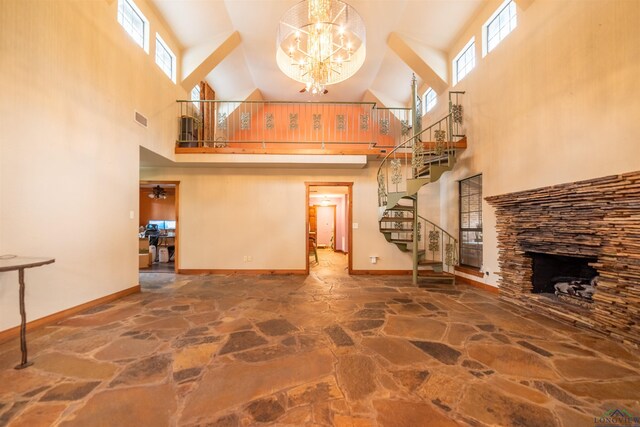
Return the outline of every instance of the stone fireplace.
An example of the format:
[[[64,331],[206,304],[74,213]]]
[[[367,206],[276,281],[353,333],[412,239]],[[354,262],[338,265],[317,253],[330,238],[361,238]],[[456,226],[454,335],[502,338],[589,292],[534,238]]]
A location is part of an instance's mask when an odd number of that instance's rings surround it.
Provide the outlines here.
[[[500,273],[500,297],[513,303],[547,313],[562,320],[598,331],[636,347],[640,346],[640,172],[619,175],[490,197],[485,198],[496,210]]]

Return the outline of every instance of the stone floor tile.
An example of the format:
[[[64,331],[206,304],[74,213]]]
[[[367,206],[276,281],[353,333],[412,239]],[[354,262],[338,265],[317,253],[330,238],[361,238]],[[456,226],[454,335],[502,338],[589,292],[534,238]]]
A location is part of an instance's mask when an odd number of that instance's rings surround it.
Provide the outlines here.
[[[194,392],[187,397],[182,417],[182,423],[203,418],[210,418],[224,411],[244,403],[252,401],[280,390],[306,383],[330,375],[333,370],[334,358],[327,350],[300,354],[273,360],[260,364],[248,364],[243,362],[227,363],[222,366],[207,371]]]
[[[453,408],[457,407],[459,401],[464,394],[467,387],[473,377],[463,368],[456,366],[441,365],[442,369],[431,369],[428,378],[416,389],[416,393],[422,397],[427,402],[439,401],[444,405]]]
[[[263,347],[234,354],[236,359],[251,363],[263,362],[295,353],[295,348],[290,346],[276,345],[274,346]]]
[[[12,427],[27,427],[48,426],[52,426],[56,424],[56,421],[67,407],[67,404],[63,403],[58,403],[54,404],[36,404],[31,406],[22,413],[21,415],[17,416],[11,424]]]
[[[10,369],[0,370],[0,402],[7,403],[14,401],[18,395],[29,393],[34,390],[42,390],[43,385],[56,383],[46,372],[39,371],[35,369],[18,370]]]
[[[260,330],[264,334],[268,336],[277,336],[286,335],[290,333],[298,331],[298,329],[288,321],[285,319],[272,319],[262,322],[256,323],[256,325]]]
[[[140,340],[128,337],[115,340],[110,344],[103,348],[94,355],[95,359],[106,361],[114,361],[123,359],[143,357],[152,353],[162,344],[156,340]]]
[[[243,331],[241,332],[237,332],[231,333],[229,338],[219,352],[220,355],[245,350],[269,343],[266,339],[260,336],[255,331]]]
[[[60,374],[68,377],[72,377],[88,379],[106,379],[111,377],[117,370],[117,366],[107,362],[100,362],[93,360],[60,353],[54,353],[52,352],[37,356],[34,361],[34,368],[42,371]]]
[[[459,346],[465,342],[471,336],[476,333],[477,333],[477,329],[473,326],[467,324],[455,323],[450,323],[446,335],[443,341],[451,345],[455,346]],[[431,339],[426,337],[423,339]],[[415,337],[418,338],[423,338],[421,337]]]
[[[592,358],[582,358],[574,357],[572,358],[555,360],[554,364],[562,376],[568,379],[584,379],[588,378],[595,379],[606,379],[625,378],[637,374],[632,370],[622,366],[605,361],[599,360]],[[597,369],[593,368],[597,365]]]
[[[562,427],[567,427],[590,426],[595,425],[594,419],[594,415],[581,413],[571,408],[563,406],[555,406],[554,411],[558,416],[560,418]]]
[[[599,381],[562,382],[558,383],[559,387],[576,396],[587,398],[587,397],[599,400],[611,399],[632,400],[638,400],[640,394],[638,390],[639,379],[635,378],[630,380],[623,380],[603,382]]]
[[[60,425],[64,427],[76,426],[81,427],[91,426],[96,427],[138,427],[142,425],[158,427],[170,426],[176,410],[176,402],[174,392],[169,384],[154,386],[136,387],[104,391],[96,394],[88,400],[85,406],[65,418]]]
[[[348,399],[353,400],[360,400],[372,394],[377,388],[375,380],[375,366],[373,362],[370,358],[360,355],[345,355],[338,358],[337,374],[339,382]]]
[[[384,324],[384,320],[356,320],[343,323],[345,326],[352,331],[357,332],[366,331],[379,328]]]
[[[309,385],[310,384],[295,387],[287,392],[288,404],[289,407],[293,407],[312,404],[322,401],[328,401],[336,399],[341,399],[344,397],[338,386],[334,377],[330,376],[317,383]]]
[[[127,366],[108,386],[113,387],[123,385],[137,385],[155,383],[160,381],[167,377],[172,360],[171,354],[165,353],[151,356],[135,362]]]
[[[558,376],[544,357],[538,355],[529,351],[526,351],[514,346],[491,344],[474,343],[466,347],[470,357],[494,369],[502,374],[530,378],[553,379],[558,378]]]
[[[270,397],[263,399],[257,400],[248,404],[246,410],[254,421],[261,423],[274,422],[286,412],[282,404],[275,397]]]
[[[429,376],[429,371],[423,370],[408,369],[406,370],[392,371],[393,377],[404,387],[409,391],[413,392],[419,388]]]
[[[347,346],[353,346],[354,343],[351,337],[338,325],[332,325],[325,328],[324,327],[324,331],[335,345],[340,347]]]
[[[26,400],[18,400],[20,401],[15,401],[8,405],[6,410],[2,413],[0,413],[0,425],[3,426],[8,425],[8,423],[26,407],[29,402]]]
[[[210,343],[208,344],[201,344],[194,346],[180,348],[173,356],[173,370],[174,372],[195,367],[199,367],[206,366],[218,349],[220,345],[217,343]]]
[[[469,417],[490,425],[509,426],[546,427],[550,427],[558,425],[554,416],[547,408],[527,402],[518,398],[507,396],[491,385],[482,383],[471,383],[466,391],[460,403],[460,409]]]
[[[460,424],[446,415],[429,403],[394,400],[378,400],[373,402],[378,415],[377,420],[379,426],[386,427],[414,426],[427,425],[431,427],[442,427],[459,426]]]
[[[423,340],[438,340],[442,338],[446,330],[446,324],[442,322],[428,318],[401,316],[389,316],[386,324],[383,330],[385,334],[402,337]]]
[[[40,402],[59,401],[75,401],[83,398],[96,388],[100,383],[99,381],[92,382],[62,383],[50,389],[40,398]]]
[[[531,343],[552,353],[559,354],[581,356],[595,356],[594,352],[588,349],[575,344],[568,343],[564,342],[560,342],[553,340],[530,340]]]
[[[628,361],[640,361],[640,354],[636,351],[632,353],[630,350],[617,343],[608,340],[601,336],[592,335],[587,333],[577,333],[570,335],[574,340],[589,348],[605,354],[614,359],[620,359]]]
[[[337,414],[338,415],[334,415],[333,422],[334,427],[374,427],[378,425],[375,420],[367,418],[355,417],[354,416]]]
[[[445,364],[450,365],[456,364],[461,355],[460,352],[445,344],[435,342],[423,341],[411,341],[409,342],[425,353]]]
[[[296,427],[309,425],[313,417],[313,409],[311,405],[296,407],[292,409],[287,410],[283,416],[279,418],[278,425],[287,426],[294,426]]]
[[[550,398],[546,395],[535,389],[509,380],[498,376],[493,376],[485,383],[495,387],[506,393],[513,395],[537,404],[543,405],[550,401]]]
[[[398,338],[386,337],[373,337],[371,338],[364,338],[360,344],[376,352],[390,362],[396,365],[409,365],[417,363],[424,363],[430,358],[406,340]]]

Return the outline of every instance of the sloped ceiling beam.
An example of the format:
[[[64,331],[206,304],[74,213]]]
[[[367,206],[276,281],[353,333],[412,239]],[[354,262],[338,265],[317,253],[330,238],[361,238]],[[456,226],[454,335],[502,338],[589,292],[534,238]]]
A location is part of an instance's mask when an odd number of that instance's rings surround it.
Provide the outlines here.
[[[392,32],[389,36],[387,43],[391,50],[397,54],[426,84],[434,89],[438,93],[443,93],[448,87],[446,72],[446,60],[443,53],[439,53],[433,49],[423,48],[421,54],[419,54],[416,47],[412,47],[409,42],[399,35],[398,33]],[[430,58],[425,58],[425,56],[430,56]]]
[[[201,81],[237,47],[241,41],[240,33],[236,31],[224,39],[212,49],[211,46],[206,47],[198,46],[185,50],[182,61],[183,78],[181,84],[186,91],[190,92],[193,87]]]
[[[364,94],[363,99],[362,97],[362,102],[372,102],[376,103],[376,107],[379,108],[386,108],[386,105],[369,89],[367,89]]]

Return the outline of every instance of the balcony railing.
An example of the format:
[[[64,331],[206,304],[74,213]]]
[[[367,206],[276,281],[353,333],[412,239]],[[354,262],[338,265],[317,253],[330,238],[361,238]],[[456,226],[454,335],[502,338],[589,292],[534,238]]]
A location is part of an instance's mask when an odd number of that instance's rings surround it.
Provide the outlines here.
[[[179,132],[176,143],[176,152],[210,152],[317,153],[332,152],[378,154],[390,151],[410,134],[411,112],[410,108],[377,108],[375,103],[304,103],[269,101],[189,101],[179,100]]]

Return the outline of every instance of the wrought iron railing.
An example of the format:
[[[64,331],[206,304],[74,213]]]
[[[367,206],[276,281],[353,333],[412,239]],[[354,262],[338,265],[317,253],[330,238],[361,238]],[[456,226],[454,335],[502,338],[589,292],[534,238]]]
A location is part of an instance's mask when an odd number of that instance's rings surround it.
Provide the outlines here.
[[[262,149],[326,149],[330,147],[366,149],[391,149],[410,133],[411,108],[377,108],[375,103],[310,103],[270,101],[195,101],[179,100],[179,132],[176,143],[177,147]]]
[[[422,130],[418,133],[407,138],[387,153],[380,165],[377,173],[378,187],[378,203],[380,207],[386,207],[389,193],[412,193],[407,185],[411,179],[431,177],[438,179],[434,176],[440,173],[453,162],[458,148],[456,143],[464,136],[462,129],[462,108],[458,101],[459,96],[465,92],[449,92],[449,114]]]
[[[423,217],[418,215],[418,230],[417,234],[418,240],[418,262],[438,268],[442,267],[443,272],[453,273],[455,265],[459,263],[458,246],[458,240],[439,226]],[[411,245],[413,238],[413,210],[394,210],[389,212],[380,220],[380,230],[385,233],[388,241],[405,245]]]
[[[458,247],[458,240],[446,231],[432,222],[418,215],[419,220],[418,225],[419,250],[424,250],[423,260],[434,263],[438,262],[442,264],[442,271],[454,274],[454,267],[459,264]]]

